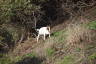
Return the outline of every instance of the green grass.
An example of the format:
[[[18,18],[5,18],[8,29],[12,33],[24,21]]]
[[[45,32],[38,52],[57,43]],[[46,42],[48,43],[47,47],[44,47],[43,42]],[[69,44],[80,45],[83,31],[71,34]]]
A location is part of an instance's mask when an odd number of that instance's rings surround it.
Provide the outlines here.
[[[54,38],[55,37],[59,36],[64,33],[63,29],[62,31],[58,31],[53,33]]]
[[[55,51],[54,49],[50,48],[49,47],[46,51],[47,56],[49,56],[49,57],[53,55]]]
[[[61,43],[65,41],[66,35],[66,30],[60,30],[62,31],[58,31],[53,33],[53,37],[57,38],[56,39],[55,41],[59,43]]]
[[[95,29],[96,31],[96,21],[92,21],[88,23],[87,26],[89,29]]]
[[[88,57],[88,58],[94,60],[92,59],[96,59],[96,53],[93,53],[93,54]]]
[[[35,57],[37,55],[34,53],[29,53],[23,56],[24,57]]]
[[[74,56],[70,55],[66,56],[64,56],[64,59],[58,64],[73,64],[74,62]]]

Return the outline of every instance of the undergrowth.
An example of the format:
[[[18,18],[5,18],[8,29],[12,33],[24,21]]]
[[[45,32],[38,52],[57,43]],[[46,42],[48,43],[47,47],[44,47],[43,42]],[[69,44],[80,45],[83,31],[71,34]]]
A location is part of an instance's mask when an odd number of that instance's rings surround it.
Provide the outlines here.
[[[18,62],[23,59],[27,57],[32,57],[30,58],[36,57],[36,54],[34,53],[28,53],[28,54],[21,56],[15,56],[3,55],[2,59],[1,57],[0,60],[0,64],[16,64],[14,63]]]
[[[89,28],[87,28],[84,26],[80,24],[69,25],[66,29],[60,31],[54,32],[51,36],[51,38],[49,38],[45,41],[43,42],[45,43],[41,43],[44,41],[42,41],[39,43],[44,45],[39,46],[41,45],[37,45],[36,49],[37,47],[36,51],[40,51],[40,53],[34,54],[36,53],[31,52],[33,53],[29,53],[22,56],[14,56],[16,57],[11,56],[7,56],[3,58],[0,59],[0,64],[13,64],[27,57],[38,57],[39,54],[44,54],[44,53],[47,55],[43,56],[47,59],[49,59],[45,61],[46,64],[51,64],[51,60],[54,64],[56,63],[57,64],[76,64],[76,63],[80,64],[80,63],[84,61],[82,60],[90,59],[88,60],[96,59],[96,53],[94,53],[90,55],[88,54],[90,54],[91,53],[87,53],[85,52],[91,48],[92,50],[94,47],[95,46],[90,46],[89,48],[89,44],[93,44],[91,43],[95,42],[95,38],[96,36],[93,35],[96,33],[91,32],[91,30],[89,29],[94,29],[96,28],[95,26],[96,24],[93,24],[96,22],[91,22],[88,24],[87,25]],[[61,59],[59,58],[63,58],[61,60],[57,61],[55,59]],[[89,55],[86,57],[83,55]],[[47,62],[49,62],[50,60],[50,63],[46,63]],[[45,48],[47,49],[42,49]],[[25,46],[27,46],[26,44]],[[54,59],[52,58],[56,58]],[[86,48],[88,49],[85,49]]]

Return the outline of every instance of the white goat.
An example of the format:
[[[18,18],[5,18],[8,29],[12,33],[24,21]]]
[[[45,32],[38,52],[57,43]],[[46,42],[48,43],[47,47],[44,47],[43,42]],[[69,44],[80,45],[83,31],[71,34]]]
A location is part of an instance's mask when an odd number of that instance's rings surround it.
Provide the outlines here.
[[[46,37],[46,35],[49,35],[50,38],[50,27],[49,26],[47,27],[42,27],[39,29],[36,30],[38,31],[37,42],[38,42],[40,35],[43,35],[44,37],[44,41]]]

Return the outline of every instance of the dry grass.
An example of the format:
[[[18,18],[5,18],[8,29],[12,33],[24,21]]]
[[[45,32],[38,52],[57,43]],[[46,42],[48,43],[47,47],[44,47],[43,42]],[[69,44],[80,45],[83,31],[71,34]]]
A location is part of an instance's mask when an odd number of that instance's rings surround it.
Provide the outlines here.
[[[65,29],[67,29],[67,33],[66,31],[67,35],[66,40],[67,44],[76,45],[76,44],[87,43],[91,43],[92,41],[93,36],[94,38],[94,34],[92,34],[91,30],[90,30],[82,25],[78,24],[72,24],[74,25],[70,25]]]
[[[64,59],[64,64],[66,59],[66,61],[69,60],[71,63],[71,60],[70,59],[62,58],[68,56],[70,55],[68,54],[75,54],[80,55],[78,56],[77,56],[75,55],[74,58],[76,57],[77,60],[76,61],[74,60],[74,64],[79,63],[77,64],[81,63],[78,61],[82,61],[84,57],[85,60],[85,50],[83,50],[81,49],[85,47],[85,43],[86,45],[94,42],[94,39],[96,42],[96,38],[94,38],[96,35],[96,33],[93,33],[91,30],[80,24],[70,24],[67,28],[57,32],[54,32],[52,36],[51,34],[51,38],[47,38],[45,41],[41,39],[38,44],[37,42],[36,44],[36,41],[34,39],[28,40],[20,45],[16,47],[13,53],[17,55],[15,56],[19,56],[26,55],[26,53],[35,53],[37,56],[42,58],[43,56],[46,60],[43,61],[43,64],[59,64],[57,63],[62,61],[59,61]],[[79,51],[77,54],[76,50],[80,50]],[[75,46],[77,47],[74,47]],[[73,63],[73,60],[72,61]]]

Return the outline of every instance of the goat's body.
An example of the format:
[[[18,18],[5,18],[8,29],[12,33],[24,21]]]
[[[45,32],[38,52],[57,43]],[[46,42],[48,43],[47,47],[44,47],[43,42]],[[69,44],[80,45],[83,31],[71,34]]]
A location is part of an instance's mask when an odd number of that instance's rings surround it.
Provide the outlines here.
[[[45,41],[46,35],[49,35],[50,38],[50,27],[41,27],[38,31],[37,41],[37,43],[39,38],[42,34],[44,37],[44,39]]]
[[[39,34],[41,35],[46,34],[50,34],[50,33],[47,29],[47,27],[42,27],[41,29],[40,27]]]

